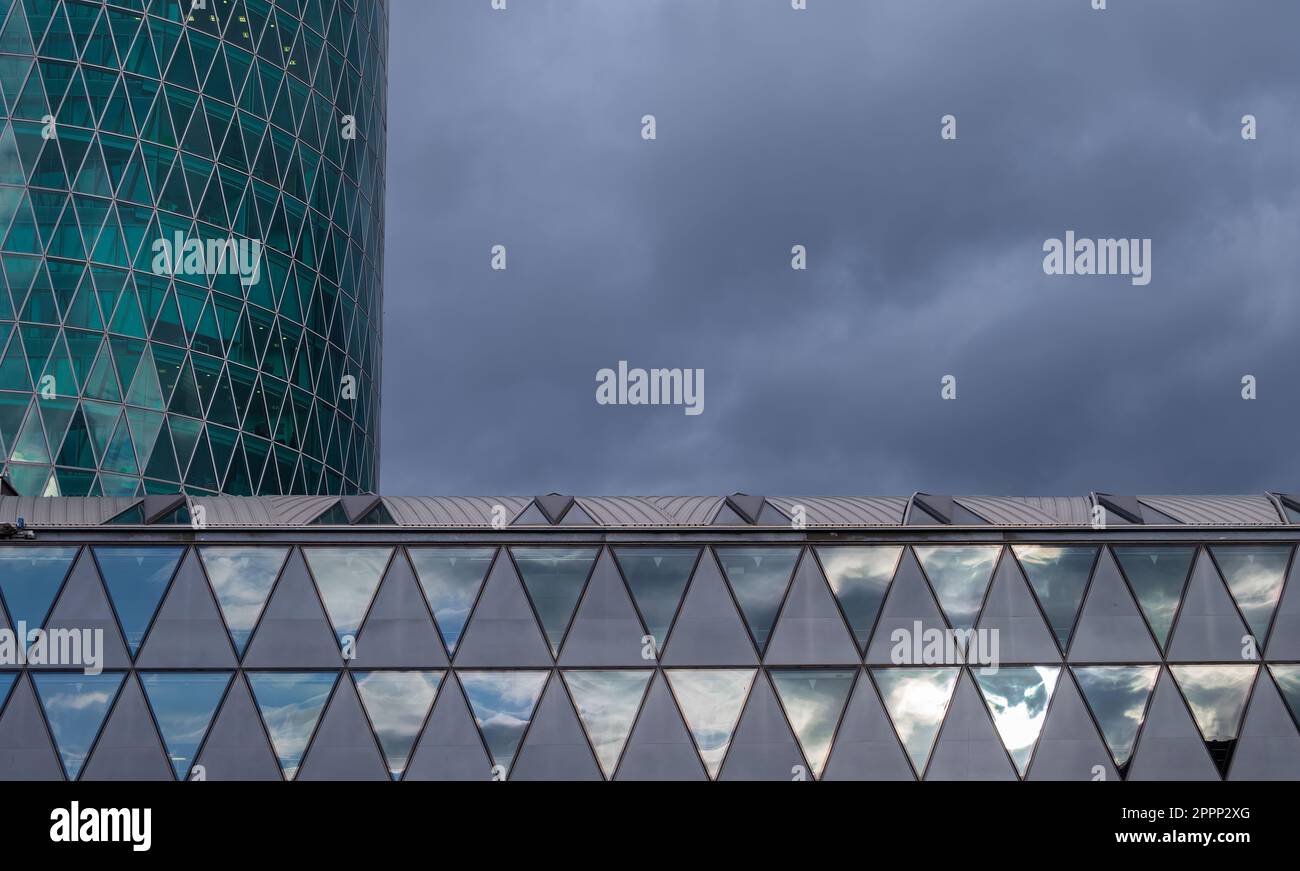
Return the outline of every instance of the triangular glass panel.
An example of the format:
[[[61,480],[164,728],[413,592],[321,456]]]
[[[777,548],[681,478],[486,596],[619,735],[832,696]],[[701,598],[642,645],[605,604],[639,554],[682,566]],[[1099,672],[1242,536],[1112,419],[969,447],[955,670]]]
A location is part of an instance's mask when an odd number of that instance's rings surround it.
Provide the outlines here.
[[[1114,547],[1113,551],[1162,651],[1166,650],[1171,629],[1185,590],[1196,548],[1163,545]]]
[[[19,631],[18,622],[26,623],[26,630],[41,628],[78,552],[76,547],[10,547],[0,549],[0,592],[13,629]]]
[[[531,720],[548,676],[547,671],[460,671],[457,675],[468,699],[475,720],[494,764],[508,774],[520,745],[523,735]]]
[[[246,672],[256,702],[286,779],[293,780],[336,680],[337,672]]]
[[[960,670],[956,668],[911,668],[874,667],[870,670],[880,691],[886,710],[919,778],[924,774],[940,728],[949,706]]]
[[[445,672],[439,671],[359,671],[354,673],[359,694],[383,751],[392,779],[399,780],[404,772],[416,739],[420,733],[435,699]]]
[[[612,780],[640,707],[653,670],[597,670],[593,671],[567,671],[563,673],[585,731],[606,778]]]
[[[1138,733],[1145,719],[1152,691],[1159,673],[1159,666],[1098,666],[1072,667],[1081,691],[1099,726],[1117,768],[1123,774],[1131,760]]]
[[[253,629],[256,625],[271,590],[287,558],[289,548],[243,546],[203,547],[198,551],[238,655],[242,657]]]
[[[1046,616],[1062,651],[1067,650],[1097,554],[1098,549],[1091,547],[1056,547],[1037,545],[1015,545],[1013,549]]]
[[[1226,775],[1235,748],[1247,702],[1258,671],[1258,665],[1233,664],[1229,665],[1170,665],[1170,671],[1183,693],[1210,754],[1222,777]]]
[[[1016,766],[1020,776],[1024,777],[1046,720],[1046,714],[1060,674],[1060,668],[1056,666],[1005,667],[994,670],[976,669],[972,670],[1001,739]]]
[[[1260,646],[1264,645],[1273,614],[1280,599],[1287,569],[1290,563],[1292,547],[1287,545],[1222,545],[1210,547],[1210,551],[1222,574],[1232,595]]]
[[[717,778],[756,674],[754,669],[683,669],[665,670],[671,689],[695,742],[696,748],[712,780]]]
[[[454,654],[495,553],[494,547],[480,548],[410,548],[408,552],[425,596],[449,652]]]
[[[303,553],[320,592],[338,640],[342,643],[347,636],[355,638],[393,553],[393,548],[377,547],[350,547],[346,548],[304,548]]]
[[[97,675],[58,672],[54,673],[33,673],[32,677],[57,748],[69,780],[76,780],[123,681],[124,672],[103,672]]]
[[[771,670],[771,675],[778,697],[815,778],[820,778],[830,753],[833,738],[853,687],[857,671],[812,669]]]
[[[630,589],[636,605],[650,634],[654,637],[656,649],[662,649],[692,572],[698,560],[700,552],[699,548],[652,548],[628,547],[613,549],[615,558]]]
[[[1300,729],[1300,664],[1288,664],[1275,663],[1267,665],[1294,719]]]
[[[839,546],[815,548],[816,553],[832,590],[849,622],[860,650],[865,650],[878,615],[900,561],[903,548],[898,546],[874,546],[860,547]]]
[[[997,546],[927,546],[913,548],[943,611],[955,630],[968,630],[973,628],[984,600],[1001,548]]]
[[[718,547],[715,552],[739,604],[760,653],[764,651],[776,618],[790,583],[799,554],[799,548],[748,548]]]
[[[140,674],[140,679],[164,742],[169,759],[179,780],[187,780],[195,758],[231,679],[232,672],[147,672]]]
[[[544,548],[512,547],[512,554],[532,603],[540,619],[553,655],[558,653],[559,647],[570,622],[582,590],[598,552],[596,548]]]
[[[143,641],[149,626],[183,554],[183,547],[135,547],[97,546],[92,549],[133,659]]]

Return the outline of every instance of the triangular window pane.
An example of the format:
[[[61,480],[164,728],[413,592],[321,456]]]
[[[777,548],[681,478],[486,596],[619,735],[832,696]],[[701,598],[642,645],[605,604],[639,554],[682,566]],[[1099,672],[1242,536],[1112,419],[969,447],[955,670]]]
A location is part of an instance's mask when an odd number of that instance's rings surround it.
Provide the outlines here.
[[[1114,547],[1115,555],[1162,650],[1166,649],[1170,631],[1184,592],[1195,552],[1195,547],[1147,546]]]
[[[853,630],[859,649],[865,649],[902,554],[902,547],[892,546],[868,547],[816,547],[816,553],[830,585]]]
[[[363,517],[357,521],[354,525],[383,525],[392,526],[397,525],[387,508],[381,502],[377,505]]]
[[[28,630],[42,627],[50,609],[79,549],[73,547],[5,547],[0,550],[0,591],[13,628],[18,631],[17,622],[24,622]]]
[[[178,779],[187,780],[194,760],[231,678],[231,672],[155,672],[141,673],[140,679],[162,736],[168,755]]]
[[[454,653],[495,553],[495,548],[412,548],[408,552],[427,601],[449,652]]]
[[[948,709],[960,670],[956,668],[894,668],[883,667],[871,669],[885,706],[895,729],[919,777],[923,775],[941,725]]]
[[[76,780],[124,678],[124,673],[104,672],[98,675],[75,673],[35,673],[31,675],[69,780]]]
[[[835,732],[853,686],[856,672],[846,670],[792,669],[770,672],[776,691],[814,776],[820,778],[829,755]]]
[[[406,767],[411,751],[434,701],[444,674],[440,671],[374,671],[354,673],[358,692],[381,745],[391,775],[394,780],[400,779]]]
[[[369,547],[365,548],[304,548],[303,552],[321,595],[339,641],[348,636],[355,638],[393,553],[392,548]]]
[[[1268,667],[1294,719],[1300,725],[1300,665],[1294,664],[1270,664]]]
[[[183,554],[183,548],[135,547],[94,547],[94,555],[133,658],[143,641],[149,626]]]
[[[607,779],[612,779],[632,728],[653,671],[649,670],[602,670],[598,671],[565,671],[564,675],[589,741]]]
[[[336,679],[336,672],[249,672],[247,676],[255,699],[286,779],[293,780]]]
[[[1117,768],[1123,773],[1131,759],[1138,732],[1145,718],[1149,700],[1159,672],[1158,665],[1143,666],[1099,666],[1077,667],[1073,669],[1081,691],[1100,728]]]
[[[545,517],[535,503],[530,503],[528,507],[516,518],[512,521],[511,525],[550,525],[550,521]]]
[[[1268,545],[1224,545],[1212,547],[1211,552],[1236,602],[1257,640],[1262,645],[1268,633],[1268,629],[1281,594],[1292,550],[1290,546]]]
[[[794,567],[799,555],[798,548],[716,548],[716,553],[743,613],[760,653],[764,650],[791,579]]]
[[[463,671],[458,674],[477,725],[488,748],[493,763],[508,772],[514,760],[524,733],[533,715],[548,675],[547,671],[507,671],[501,672]]]
[[[1013,549],[1045,614],[1062,651],[1067,649],[1097,554],[1097,548],[1085,547],[1055,547],[1036,545],[1017,545]]]
[[[512,548],[512,554],[530,598],[539,616],[553,654],[557,653],[572,616],[582,590],[598,552],[596,548]]]
[[[1001,739],[1022,777],[1026,772],[1046,719],[1046,714],[1060,674],[1060,668],[1055,666],[1005,667],[987,673],[983,668],[972,670]]]
[[[662,649],[667,635],[700,552],[698,548],[615,548],[614,554],[648,630],[655,640],[656,649]]]
[[[288,554],[288,548],[234,546],[230,547],[201,547],[199,551],[203,565],[220,606],[234,646],[241,657],[264,606]]]
[[[674,696],[695,741],[697,750],[711,778],[716,778],[723,762],[756,673],[755,669],[670,669],[665,671]]]
[[[1183,693],[1212,758],[1222,775],[1226,774],[1239,733],[1247,701],[1258,670],[1258,665],[1233,664],[1229,665],[1171,665],[1170,670]]]
[[[966,547],[934,546],[913,548],[940,604],[954,629],[969,630],[974,626],[1001,550],[999,546],[978,546]]]

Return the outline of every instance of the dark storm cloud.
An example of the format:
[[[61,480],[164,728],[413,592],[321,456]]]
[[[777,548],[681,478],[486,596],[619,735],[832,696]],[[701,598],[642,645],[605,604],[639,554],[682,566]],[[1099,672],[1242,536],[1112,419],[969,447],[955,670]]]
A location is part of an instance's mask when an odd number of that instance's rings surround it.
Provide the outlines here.
[[[385,493],[911,493],[1245,492],[1297,486],[1293,453],[1300,398],[1294,338],[1300,319],[1300,117],[1294,100],[1300,6],[1266,0],[1113,0],[1099,13],[1085,0],[811,0],[803,13],[781,0],[510,0],[508,12],[492,13],[488,0],[392,0],[383,445]],[[692,417],[675,408],[597,406],[594,373],[617,362],[705,369],[705,413]],[[1073,228],[1080,236],[1153,238],[1153,282],[1141,288],[1120,277],[1045,277],[1041,244]],[[489,271],[489,248],[508,245],[509,271]],[[788,268],[792,244],[808,246],[808,272]],[[1240,117],[1258,115],[1259,141],[1241,140]],[[957,115],[959,140],[940,141],[939,119]],[[1260,399],[1241,400],[1240,378],[1258,376]],[[957,376],[958,400],[940,401],[940,378]],[[641,141],[640,118],[657,117],[658,141]]]

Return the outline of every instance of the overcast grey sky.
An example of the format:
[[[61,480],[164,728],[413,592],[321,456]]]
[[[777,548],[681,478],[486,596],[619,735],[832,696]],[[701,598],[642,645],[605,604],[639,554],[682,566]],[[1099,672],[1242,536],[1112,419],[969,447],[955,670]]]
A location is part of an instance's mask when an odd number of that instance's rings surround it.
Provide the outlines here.
[[[787,0],[509,0],[507,12],[492,12],[489,0],[392,0],[381,486],[386,494],[878,494],[1196,493],[1299,489],[1300,368],[1300,4],[1286,0],[1111,0],[1101,13],[1086,0],[815,0],[796,12]],[[1143,288],[1122,277],[1045,276],[1042,243],[1073,229],[1082,237],[1152,238],[1154,279]],[[704,368],[705,410],[597,405],[595,373],[622,360],[634,366]],[[508,270],[489,270],[490,247],[507,245]],[[791,245],[808,246],[808,270],[790,269]],[[956,115],[958,140],[940,140],[940,116]],[[1258,140],[1242,140],[1241,117],[1258,116]],[[1258,400],[1242,401],[1242,375],[1258,378]],[[657,116],[657,140],[642,141],[642,115]],[[957,377],[957,400],[940,399],[940,379]]]

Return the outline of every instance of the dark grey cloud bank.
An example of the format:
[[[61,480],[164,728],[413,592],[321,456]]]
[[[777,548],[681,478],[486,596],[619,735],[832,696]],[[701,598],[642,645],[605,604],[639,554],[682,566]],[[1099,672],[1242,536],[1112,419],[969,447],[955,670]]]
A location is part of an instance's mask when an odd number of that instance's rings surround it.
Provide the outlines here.
[[[911,493],[1241,492],[1300,487],[1295,458],[1300,409],[1300,108],[1299,4],[1274,0],[1111,0],[1107,12],[1092,12],[1089,0],[814,0],[800,13],[785,0],[510,0],[507,13],[492,13],[488,0],[392,0],[382,488],[386,493]],[[625,359],[634,365],[705,369],[705,413],[691,418],[672,407],[602,407],[595,403],[595,372]],[[1041,244],[1072,229],[1087,237],[1151,237],[1154,280],[1141,288],[1120,277],[1046,277]],[[489,248],[508,245],[509,271],[489,271]],[[940,116],[957,115],[959,140],[940,141]],[[792,244],[808,246],[809,270],[789,269]],[[641,141],[640,118],[657,115],[658,141]],[[1259,399],[1240,399],[1241,375],[1258,377]],[[1259,140],[1242,141],[1240,118],[1258,116]],[[940,378],[957,376],[958,400],[940,400]]]

